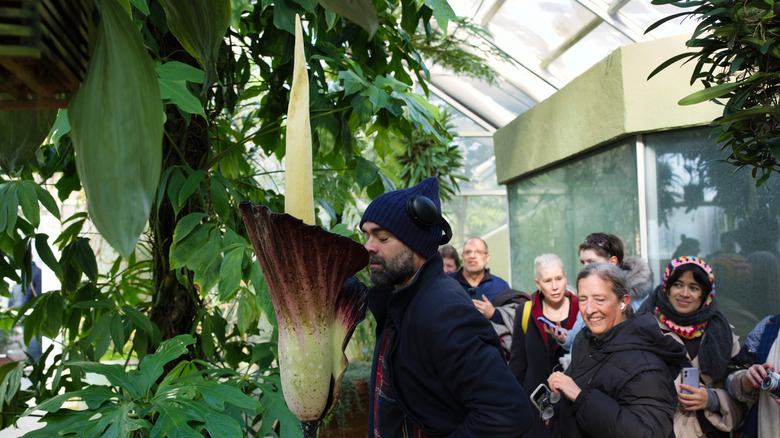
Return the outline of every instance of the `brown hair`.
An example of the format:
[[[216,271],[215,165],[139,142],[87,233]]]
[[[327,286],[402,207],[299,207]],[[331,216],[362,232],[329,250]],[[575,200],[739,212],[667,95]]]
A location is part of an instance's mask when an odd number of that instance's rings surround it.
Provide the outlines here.
[[[461,265],[461,261],[457,249],[451,245],[447,244],[440,247],[439,251],[443,259],[444,258],[450,258],[454,260],[457,269],[460,269]]]
[[[599,256],[608,259],[615,255],[619,266],[623,263],[624,253],[624,245],[621,238],[616,235],[601,233],[593,233],[586,237],[584,242],[579,245],[579,253],[588,249],[592,250]]]

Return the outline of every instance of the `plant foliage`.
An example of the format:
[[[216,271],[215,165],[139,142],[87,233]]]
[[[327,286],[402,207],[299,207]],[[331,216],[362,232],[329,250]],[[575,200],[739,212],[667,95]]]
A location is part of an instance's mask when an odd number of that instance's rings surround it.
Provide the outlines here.
[[[772,0],[697,0],[693,1],[653,0],[654,5],[669,4],[687,10],[661,19],[648,28],[647,33],[666,22],[682,17],[699,21],[692,36],[685,44],[694,51],[674,56],[662,64],[651,73],[650,77],[678,61],[695,62],[690,84],[700,81],[706,88],[682,99],[679,103],[683,106],[712,100],[724,106],[723,115],[713,121],[713,134],[727,155],[725,161],[739,167],[751,167],[757,186],[765,182],[773,172],[780,172],[780,141],[778,101],[780,97],[780,16],[780,4]]]
[[[0,181],[0,277],[0,295],[10,296],[8,283],[31,284],[33,259],[41,262],[56,276],[58,285],[47,284],[26,305],[0,313],[0,330],[21,325],[25,344],[42,335],[55,341],[38,359],[0,367],[2,428],[14,424],[23,413],[35,415],[31,405],[44,412],[44,429],[29,436],[167,436],[176,433],[187,436],[301,436],[300,422],[291,414],[280,391],[276,320],[263,275],[255,259],[236,205],[244,200],[282,212],[284,195],[275,175],[284,168],[286,109],[288,105],[295,15],[303,17],[309,73],[314,163],[314,188],[319,222],[326,228],[358,239],[353,228],[359,197],[372,198],[395,187],[412,185],[422,176],[416,166],[445,176],[461,165],[442,114],[412,87],[418,85],[427,94],[427,70],[420,46],[439,42],[430,30],[434,23],[444,30],[455,17],[447,2],[400,0],[375,3],[377,22],[363,10],[357,25],[325,7],[337,2],[230,0],[230,25],[223,34],[226,2],[219,2],[222,24],[196,32],[198,7],[170,22],[170,10],[190,2],[151,0],[99,0],[98,5],[119,3],[133,24],[122,30],[141,40],[143,49],[124,61],[122,75],[153,64],[159,90],[147,93],[163,105],[162,165],[152,197],[147,227],[141,236],[122,235],[116,240],[139,242],[132,247],[110,248],[91,219],[98,207],[106,222],[118,212],[89,197],[90,212],[74,206],[84,205],[84,183],[94,174],[108,175],[115,162],[90,156],[77,167],[78,115],[71,120],[67,110],[60,110],[49,137],[28,161],[14,163]],[[121,202],[133,186],[109,181],[111,202]],[[79,98],[82,108],[99,107],[101,93],[85,93]],[[97,74],[90,81],[120,87],[110,75]],[[84,401],[84,410],[62,409],[72,398]],[[142,116],[126,108],[113,123]],[[101,24],[101,11],[88,6],[95,25]],[[106,377],[108,384],[97,384],[86,374]],[[155,169],[143,164],[148,157],[137,153],[141,170]],[[454,191],[458,184],[454,178],[446,185]],[[42,224],[55,222],[54,234]]]

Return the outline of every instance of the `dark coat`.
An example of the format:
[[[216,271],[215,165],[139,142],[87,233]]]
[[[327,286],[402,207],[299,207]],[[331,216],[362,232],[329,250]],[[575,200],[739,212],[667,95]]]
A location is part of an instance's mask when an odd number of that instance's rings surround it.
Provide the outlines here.
[[[531,408],[526,394],[512,376],[499,351],[499,340],[489,322],[476,308],[458,283],[444,274],[441,255],[437,252],[427,260],[411,283],[398,290],[372,288],[369,292],[369,307],[377,321],[377,337],[370,390],[369,429],[371,437],[377,425],[383,437],[400,437],[404,425],[414,424],[429,436],[468,437],[521,437],[531,426]],[[373,424],[376,371],[384,332],[388,333],[384,371],[388,390],[380,392],[379,425]]]
[[[541,300],[542,294],[538,291],[531,296],[533,301],[530,318],[527,328],[527,333],[523,333],[522,324],[522,306],[518,310],[515,317],[509,366],[511,372],[530,396],[540,383],[546,383],[549,376],[562,355],[566,353],[556,342],[552,342],[552,348],[548,347],[548,337],[543,328],[543,323],[535,319],[543,315]],[[534,427],[527,437],[536,437],[555,436],[557,432],[556,418],[552,420],[550,426],[545,426],[537,409],[533,408],[534,412]],[[566,292],[566,298],[570,300],[570,311],[565,329],[571,329],[575,322],[578,311],[578,300],[572,293]],[[557,370],[562,370],[559,366]]]
[[[499,277],[491,274],[489,269],[486,268],[484,276],[477,287],[480,295],[484,295],[491,302],[499,293],[511,288],[506,281]],[[474,289],[465,278],[463,274],[463,268],[461,267],[458,271],[449,275],[452,277],[460,284],[464,291],[469,292],[470,297],[474,299],[481,299],[481,296],[476,295],[476,290],[469,291],[470,289]]]
[[[686,359],[684,347],[673,339],[663,335],[653,315],[641,314],[614,327],[602,335],[600,339],[595,337],[587,327],[582,330],[582,334],[576,338],[572,353],[572,363],[565,373],[573,378],[582,391],[572,403],[563,396],[560,403],[560,416],[562,437],[597,437],[601,438],[618,437],[654,438],[673,437],[673,417],[677,401],[673,380],[678,374]]]

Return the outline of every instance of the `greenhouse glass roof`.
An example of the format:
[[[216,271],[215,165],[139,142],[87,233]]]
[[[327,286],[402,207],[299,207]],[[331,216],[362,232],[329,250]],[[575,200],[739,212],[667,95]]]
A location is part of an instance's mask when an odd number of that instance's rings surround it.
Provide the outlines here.
[[[683,11],[677,7],[652,5],[649,0],[617,0],[610,2],[599,0],[449,0],[457,16],[468,17],[492,34],[492,39],[485,41],[508,55],[506,60],[486,60],[499,74],[498,86],[490,86],[475,80],[457,76],[433,67],[431,80],[433,93],[463,114],[468,119],[459,130],[465,136],[489,133],[505,125],[523,112],[549,96],[621,46],[681,34],[692,34],[696,23],[690,20],[675,19],[646,34],[645,29],[660,18]]]
[[[458,136],[455,140],[465,157],[464,167],[460,172],[467,180],[460,184],[460,196],[489,195],[505,196],[505,189],[496,182],[492,134],[519,115],[553,94],[620,46],[677,35],[691,35],[697,23],[691,20],[674,19],[646,34],[645,30],[659,19],[684,11],[676,6],[653,6],[649,0],[615,0],[610,2],[601,0],[448,0],[456,14],[468,18],[485,29],[492,38],[485,38],[484,43],[498,49],[507,56],[500,59],[486,59],[487,63],[499,73],[496,85],[457,75],[433,66],[431,70],[431,101],[446,108],[455,115],[454,122]]]

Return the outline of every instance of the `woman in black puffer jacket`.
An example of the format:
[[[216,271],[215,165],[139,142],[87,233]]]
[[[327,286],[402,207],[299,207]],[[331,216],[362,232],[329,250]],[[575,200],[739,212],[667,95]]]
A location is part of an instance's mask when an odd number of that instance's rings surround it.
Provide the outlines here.
[[[606,262],[586,265],[577,277],[579,307],[587,328],[576,339],[572,351],[572,363],[565,373],[557,372],[549,377],[548,382],[552,390],[563,394],[558,411],[562,437],[649,437],[673,437],[673,416],[677,400],[673,380],[686,360],[682,345],[663,335],[652,315],[644,314],[633,318],[624,271]]]

